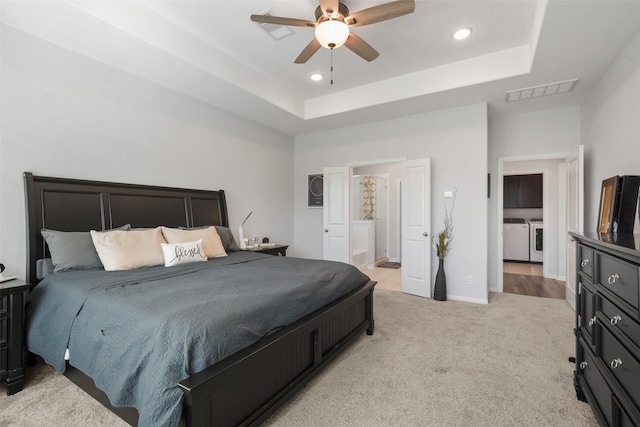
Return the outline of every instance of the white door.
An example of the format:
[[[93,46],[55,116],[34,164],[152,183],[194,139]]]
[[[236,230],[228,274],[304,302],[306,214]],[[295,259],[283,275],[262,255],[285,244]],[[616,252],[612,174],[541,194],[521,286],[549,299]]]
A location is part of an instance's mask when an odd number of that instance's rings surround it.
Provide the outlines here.
[[[430,158],[402,161],[402,191],[401,195],[402,205],[402,292],[427,297],[431,297],[430,260],[431,260],[430,199]]]
[[[324,206],[323,211],[323,258],[326,260],[338,261],[350,263],[350,207],[349,203],[351,167],[326,167],[323,171],[323,202]]]
[[[584,232],[584,150],[581,144],[576,153],[567,158],[567,232]],[[566,284],[566,300],[575,311],[576,293],[576,256],[577,250],[575,240],[567,235],[567,264],[566,273],[567,277]]]
[[[388,206],[388,190],[387,179],[379,177],[376,177],[376,203],[375,234],[375,260],[388,257],[387,246]]]

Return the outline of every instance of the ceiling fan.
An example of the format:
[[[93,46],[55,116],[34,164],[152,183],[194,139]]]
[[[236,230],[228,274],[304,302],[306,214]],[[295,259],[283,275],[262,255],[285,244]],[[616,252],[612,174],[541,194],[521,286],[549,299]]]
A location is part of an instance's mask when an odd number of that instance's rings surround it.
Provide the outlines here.
[[[289,26],[295,26],[315,28],[315,37],[305,48],[293,63],[300,64],[304,63],[323,46],[330,49],[334,49],[343,45],[367,61],[371,61],[380,56],[378,52],[360,37],[350,31],[349,27],[368,25],[399,17],[413,12],[415,8],[414,0],[399,0],[364,9],[350,14],[349,9],[338,0],[319,0],[320,5],[315,10],[316,21],[312,21],[293,18],[289,18],[266,15],[251,15],[251,20],[255,22]]]

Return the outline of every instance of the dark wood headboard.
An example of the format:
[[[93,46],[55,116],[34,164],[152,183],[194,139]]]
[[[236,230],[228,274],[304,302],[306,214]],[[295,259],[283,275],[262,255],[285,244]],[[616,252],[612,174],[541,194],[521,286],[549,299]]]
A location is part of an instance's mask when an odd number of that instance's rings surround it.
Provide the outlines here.
[[[129,223],[133,228],[164,226],[170,227],[212,225],[229,226],[224,190],[211,191],[103,182],[36,176],[26,171],[24,177],[26,209],[27,247],[27,262],[26,281],[36,285],[36,261],[49,256],[44,239],[39,232],[44,228],[63,231],[77,231],[106,230]]]

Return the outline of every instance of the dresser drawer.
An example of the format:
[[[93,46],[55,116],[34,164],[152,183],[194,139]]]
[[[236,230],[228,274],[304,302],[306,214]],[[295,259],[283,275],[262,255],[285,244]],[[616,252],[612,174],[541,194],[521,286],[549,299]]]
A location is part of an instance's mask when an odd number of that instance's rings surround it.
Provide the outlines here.
[[[630,352],[605,328],[600,328],[601,333],[600,344],[600,357],[607,367],[607,369],[616,379],[634,402],[640,402],[640,383],[637,378],[640,378],[640,364]]]
[[[586,246],[580,245],[579,248],[578,260],[579,264],[578,267],[580,272],[582,272],[592,279],[593,273],[593,265],[594,261],[593,250],[592,248]]]
[[[601,296],[599,296],[599,310],[606,318],[609,327],[618,331],[628,338],[640,349],[640,324],[613,303]]]
[[[639,267],[619,259],[600,253],[596,253],[598,269],[598,278],[597,282],[627,303],[637,311],[638,307]]]
[[[591,351],[595,351],[593,336],[594,325],[596,321],[595,291],[592,286],[581,280],[578,285],[579,289],[578,295],[580,319],[580,328],[583,333],[585,339],[591,347]]]
[[[6,318],[0,318],[0,345],[6,345],[8,340],[8,319]]]
[[[589,398],[590,397],[596,402],[590,402],[592,406],[596,406],[600,413],[596,415],[600,418],[603,417],[606,421],[608,425],[612,425],[613,412],[612,401],[612,392],[596,365],[590,351],[583,349],[583,360],[578,367],[578,373],[585,379],[580,383]]]
[[[8,348],[5,346],[0,346],[0,373],[4,373],[7,371],[8,363]]]
[[[637,427],[636,423],[632,420],[622,407],[614,396],[614,404],[616,424],[621,427]]]

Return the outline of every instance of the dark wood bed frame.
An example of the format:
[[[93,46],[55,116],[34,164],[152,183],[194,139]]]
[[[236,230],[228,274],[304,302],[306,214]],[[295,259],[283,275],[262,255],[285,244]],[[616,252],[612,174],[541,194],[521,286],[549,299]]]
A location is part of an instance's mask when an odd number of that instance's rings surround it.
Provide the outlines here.
[[[370,281],[358,289],[232,356],[176,384],[184,393],[183,416],[188,426],[212,426],[257,425],[264,421],[364,331],[371,335],[374,330],[373,307],[373,293],[375,282]],[[39,231],[44,228],[66,231],[104,230],[130,223],[133,227],[222,225],[229,225],[224,191],[207,191],[34,176],[27,171],[24,175],[27,223],[27,267],[26,280],[33,285],[37,284],[36,269],[37,260],[48,257],[47,246]],[[88,376],[67,364],[65,375],[131,425],[137,425],[138,414],[134,408],[118,408],[111,405],[107,397]]]

